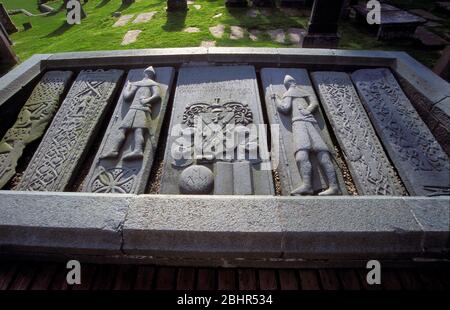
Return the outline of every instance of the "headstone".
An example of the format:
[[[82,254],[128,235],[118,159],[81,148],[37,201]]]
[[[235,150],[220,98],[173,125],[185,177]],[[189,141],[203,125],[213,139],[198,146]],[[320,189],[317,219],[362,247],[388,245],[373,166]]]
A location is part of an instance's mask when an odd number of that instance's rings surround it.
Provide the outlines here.
[[[123,90],[93,163],[84,185],[83,191],[101,193],[129,193],[140,194],[144,192],[147,183],[157,147],[162,124],[165,114],[174,72],[173,68],[166,67],[154,69],[150,67],[146,69],[136,69],[130,70]]]
[[[225,4],[227,8],[228,7],[247,7],[247,0],[226,0]]]
[[[360,195],[391,195],[398,196],[405,195],[405,190],[388,159],[367,115],[355,89],[349,75],[343,72],[315,72],[311,75],[315,87],[318,91],[322,105],[336,137],[341,147],[354,182]]]
[[[23,23],[23,26],[25,31],[28,30],[32,28],[32,24],[29,22],[25,22],[27,23]]]
[[[264,121],[258,91],[255,69],[251,66],[220,66],[186,67],[180,69],[174,100],[168,139],[165,153],[161,184],[161,194],[213,194],[270,195],[274,193],[272,174],[265,133],[261,128]]]
[[[56,112],[62,99],[61,97],[69,83],[73,73],[69,71],[50,71],[45,74],[36,86],[21,110],[14,125],[7,132],[0,143],[0,189],[8,182],[15,173],[15,169],[18,161],[22,155],[23,151],[28,144],[38,139],[43,135],[46,128]]]
[[[279,125],[278,138],[272,128],[272,160],[279,160],[278,171],[280,178],[283,195],[337,195],[341,193],[347,193],[341,172],[336,163],[334,149],[314,90],[308,76],[308,72],[304,69],[292,69],[262,68],[261,76],[269,122],[272,125]]]
[[[450,45],[446,47],[442,53],[442,55],[438,61],[437,61],[435,66],[433,69],[433,71],[444,79],[445,79],[450,82]]]
[[[95,71],[87,70],[79,73],[45,135],[26,170],[17,188],[19,190],[44,191],[64,191],[83,161],[113,98],[123,73],[121,70]]]
[[[219,24],[215,26],[209,28],[210,33],[216,38],[222,38],[223,34],[224,34],[225,26],[221,24]]]
[[[185,0],[167,0],[167,10],[168,12],[181,11],[187,11],[188,9],[187,1]]]
[[[308,32],[303,41],[302,47],[329,48],[336,48],[339,42],[338,29],[338,23],[343,7],[345,0],[336,0],[332,1],[324,0],[315,0],[313,6],[309,22]]]
[[[243,39],[244,37],[244,35],[245,29],[239,26],[230,26],[230,39],[234,40]]]
[[[273,0],[252,0],[252,5],[256,7],[271,7],[275,6],[275,4]]]
[[[267,32],[270,37],[272,41],[279,43],[285,43],[285,33],[283,29],[274,29],[272,30],[268,30]]]
[[[15,65],[18,61],[18,59],[12,48],[10,39],[6,31],[3,27],[4,26],[0,25],[0,72],[4,69],[6,69]]]
[[[5,29],[8,35],[16,32],[19,30],[17,28],[12,21],[10,17],[3,4],[1,2],[0,5],[0,23]]]
[[[392,74],[388,69],[363,69],[353,73],[352,78],[367,112],[377,133],[381,140],[408,191],[412,195],[436,195],[450,191],[450,164],[449,159],[445,153],[402,90]]]
[[[306,34],[306,32],[304,29],[298,28],[289,28],[287,32],[287,35],[291,43],[296,44],[301,44],[303,39]]]
[[[421,26],[416,28],[415,36],[423,45],[431,47],[442,47],[450,43],[448,42],[436,34],[428,30],[424,27]]]

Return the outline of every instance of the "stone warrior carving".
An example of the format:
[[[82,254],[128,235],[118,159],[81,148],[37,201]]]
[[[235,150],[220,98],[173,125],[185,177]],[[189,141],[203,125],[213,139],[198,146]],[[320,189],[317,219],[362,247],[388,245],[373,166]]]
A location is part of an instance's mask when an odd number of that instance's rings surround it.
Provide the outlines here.
[[[123,156],[124,160],[142,159],[145,146],[145,141],[144,134],[147,129],[151,135],[150,129],[151,113],[151,105],[161,100],[161,93],[159,85],[156,81],[156,73],[151,65],[144,72],[144,78],[136,82],[128,82],[123,93],[123,98],[125,103],[132,102],[127,113],[120,125],[118,135],[113,138],[112,146],[109,152],[99,158],[116,158],[119,154],[120,149],[121,149],[126,138],[126,134],[130,132],[134,135],[134,143],[133,150]]]
[[[318,123],[313,114],[318,107],[318,102],[315,100],[311,100],[311,95],[297,86],[296,80],[289,75],[285,75],[284,84],[287,90],[279,101],[276,94],[272,94],[271,99],[275,101],[277,108],[281,113],[286,114],[291,113],[292,119],[292,134],[294,154],[295,158],[303,183],[303,184],[292,191],[290,195],[308,195],[313,194],[312,179],[312,165],[310,159],[310,153],[315,152],[318,160],[323,170],[328,183],[328,188],[318,195],[334,195],[340,192],[338,185],[337,179],[329,150],[315,125]]]

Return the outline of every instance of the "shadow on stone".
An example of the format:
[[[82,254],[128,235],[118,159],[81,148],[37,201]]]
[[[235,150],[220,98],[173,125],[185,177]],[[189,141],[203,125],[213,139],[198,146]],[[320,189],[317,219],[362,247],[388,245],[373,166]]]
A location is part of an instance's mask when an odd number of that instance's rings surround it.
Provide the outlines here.
[[[187,15],[187,11],[173,12],[167,11],[167,18],[166,23],[162,28],[166,31],[180,31],[184,29],[186,17]]]

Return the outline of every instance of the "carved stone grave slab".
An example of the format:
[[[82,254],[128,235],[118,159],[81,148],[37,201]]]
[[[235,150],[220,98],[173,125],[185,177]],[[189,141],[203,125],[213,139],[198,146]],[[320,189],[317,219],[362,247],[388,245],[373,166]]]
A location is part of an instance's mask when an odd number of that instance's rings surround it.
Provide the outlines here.
[[[363,69],[353,73],[352,78],[359,93],[362,101],[376,131],[410,194],[415,195],[437,195],[450,192],[450,166],[449,159],[424,122],[420,117],[402,90],[389,69]]]
[[[329,134],[316,96],[306,70],[302,69],[291,69],[265,68],[261,70],[261,75],[270,125],[279,125],[279,139],[272,128],[272,160],[279,160],[278,170],[281,182],[283,195],[310,195],[318,193],[322,195],[335,195],[343,193],[347,193],[340,169],[336,164],[334,148]],[[274,155],[278,150],[279,156]],[[279,144],[278,148],[275,143]]]
[[[313,72],[311,76],[325,112],[334,130],[335,135],[341,147],[359,194],[364,195],[405,195],[406,191],[390,163],[365,111],[349,75],[343,72]]]
[[[47,191],[64,191],[83,160],[102,120],[114,96],[124,71],[119,70],[97,71],[86,70],[80,72],[68,93],[25,172],[18,186],[18,190]]]
[[[180,69],[174,100],[161,184],[161,194],[177,194],[272,195],[274,191],[271,168],[267,145],[267,137],[258,125],[264,124],[255,70],[253,66],[206,66],[204,67],[186,67]],[[258,128],[256,136],[250,129]]]
[[[113,115],[89,173],[85,180],[83,191],[101,193],[130,193],[139,194],[144,192],[149,176],[158,142],[162,124],[165,114],[174,72],[173,68],[166,67],[154,69],[150,67],[146,69],[135,69],[130,71]]]
[[[47,126],[55,114],[61,102],[61,97],[69,83],[73,73],[69,71],[50,71],[45,74],[36,86],[21,110],[14,125],[7,132],[0,143],[0,188],[2,188],[11,178],[15,173],[15,169],[18,161],[27,145],[42,136]]]

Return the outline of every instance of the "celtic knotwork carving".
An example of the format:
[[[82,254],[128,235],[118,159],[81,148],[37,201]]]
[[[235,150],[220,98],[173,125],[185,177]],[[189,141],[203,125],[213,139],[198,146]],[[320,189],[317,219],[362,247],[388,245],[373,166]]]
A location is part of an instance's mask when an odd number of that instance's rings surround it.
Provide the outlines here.
[[[99,172],[93,179],[90,188],[92,192],[97,193],[130,193],[133,187],[134,182],[136,177],[136,169],[118,168],[114,168],[106,170],[102,167],[100,167]]]

